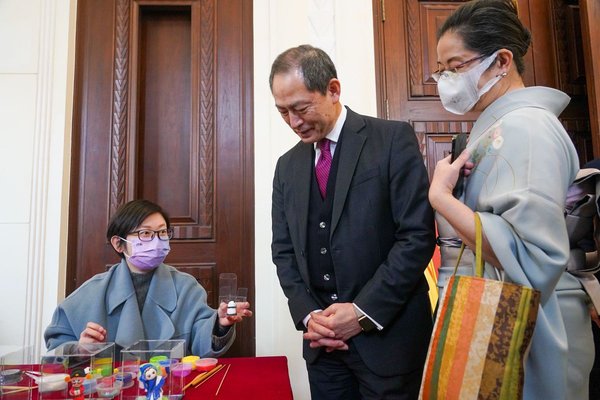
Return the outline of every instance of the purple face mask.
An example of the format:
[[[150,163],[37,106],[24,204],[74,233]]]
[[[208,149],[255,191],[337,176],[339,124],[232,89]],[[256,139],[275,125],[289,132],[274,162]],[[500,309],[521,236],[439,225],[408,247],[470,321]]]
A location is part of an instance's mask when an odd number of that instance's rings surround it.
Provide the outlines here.
[[[135,237],[131,240],[122,239],[132,244],[131,245],[132,249],[132,254],[128,255],[124,252],[127,259],[132,265],[141,270],[147,271],[152,270],[158,267],[158,265],[162,263],[170,251],[169,241],[160,240],[157,236],[148,242],[144,242]]]

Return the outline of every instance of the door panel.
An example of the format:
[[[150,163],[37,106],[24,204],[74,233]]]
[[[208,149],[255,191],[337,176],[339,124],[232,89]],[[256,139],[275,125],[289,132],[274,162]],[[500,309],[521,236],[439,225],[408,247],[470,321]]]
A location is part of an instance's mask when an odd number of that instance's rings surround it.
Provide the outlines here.
[[[71,195],[70,202],[69,244],[67,292],[71,292],[96,273],[103,271],[119,260],[104,236],[109,219],[120,205],[132,199],[143,198],[157,202],[169,213],[175,233],[167,263],[194,276],[207,289],[209,306],[217,307],[218,273],[233,272],[238,275],[238,285],[249,288],[249,301],[254,302],[254,257],[252,109],[252,1],[243,0],[80,0],[78,4]],[[248,319],[238,326],[237,339],[228,356],[254,356],[254,319]]]
[[[600,2],[593,0],[581,0],[581,14],[582,42],[585,64],[587,91],[589,101],[590,119],[590,126],[592,134],[593,152],[595,158],[600,157],[600,68],[597,60],[600,60],[600,23]]]
[[[142,198],[154,198],[181,222],[180,216],[186,215],[191,223],[190,197],[194,199],[194,204],[198,204],[197,189],[197,179],[191,180],[192,170],[197,171],[198,155],[191,145],[192,137],[197,138],[197,132],[191,132],[191,99],[192,95],[191,76],[192,67],[191,58],[191,15],[187,9],[164,10],[149,8],[140,12],[139,59],[138,87],[139,93],[138,131],[137,173],[136,182],[139,184],[136,195]]]

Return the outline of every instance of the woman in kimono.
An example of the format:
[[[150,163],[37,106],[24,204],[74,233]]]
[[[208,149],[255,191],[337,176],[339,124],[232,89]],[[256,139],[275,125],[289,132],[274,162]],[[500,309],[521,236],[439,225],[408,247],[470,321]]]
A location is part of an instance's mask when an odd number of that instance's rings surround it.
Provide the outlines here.
[[[566,94],[554,89],[543,87],[525,88],[522,77],[524,66],[523,58],[530,44],[530,33],[519,20],[515,2],[508,0],[475,0],[460,6],[445,22],[438,34],[437,50],[439,69],[434,75],[443,106],[452,113],[463,114],[471,110],[482,111],[472,129],[466,149],[453,163],[449,157],[438,161],[429,191],[429,201],[467,246],[474,248],[475,242],[474,212],[479,212],[483,230],[483,254],[486,277],[514,282],[540,290],[542,297],[529,356],[525,365],[524,399],[588,399],[588,381],[594,355],[590,320],[584,292],[579,281],[566,272],[569,245],[563,212],[567,189],[578,171],[578,157],[570,139],[557,118],[571,100]],[[453,196],[453,189],[461,172],[467,175],[465,191],[459,200]]]
[[[207,293],[194,277],[162,263],[170,250],[169,242],[173,234],[168,215],[160,206],[145,200],[134,200],[120,207],[110,221],[107,231],[107,239],[121,258],[121,262],[111,267],[107,272],[96,275],[84,283],[58,306],[44,335],[49,351],[66,341],[77,341],[81,343],[114,342],[120,347],[127,347],[139,340],[154,340],[185,339],[188,353],[201,356],[221,356],[231,345],[235,337],[234,324],[252,315],[248,302],[237,303],[237,315],[227,315],[227,304],[222,303],[216,311],[206,304]]]

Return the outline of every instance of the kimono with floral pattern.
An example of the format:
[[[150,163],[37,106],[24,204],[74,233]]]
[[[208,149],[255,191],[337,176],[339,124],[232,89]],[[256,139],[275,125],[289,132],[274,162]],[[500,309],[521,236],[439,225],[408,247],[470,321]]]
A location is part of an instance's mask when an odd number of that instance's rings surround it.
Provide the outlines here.
[[[507,93],[486,108],[473,127],[467,147],[475,166],[467,180],[464,201],[472,209],[480,213],[483,230],[503,268],[501,272],[486,263],[485,275],[489,278],[504,279],[541,290],[542,298],[529,356],[526,363],[524,399],[587,399],[589,373],[593,362],[593,344],[590,321],[586,304],[586,296],[577,280],[564,271],[569,255],[569,245],[564,217],[564,208],[567,189],[574,179],[579,168],[578,156],[572,142],[557,117],[568,104],[570,98],[560,91],[542,87],[530,87]]]

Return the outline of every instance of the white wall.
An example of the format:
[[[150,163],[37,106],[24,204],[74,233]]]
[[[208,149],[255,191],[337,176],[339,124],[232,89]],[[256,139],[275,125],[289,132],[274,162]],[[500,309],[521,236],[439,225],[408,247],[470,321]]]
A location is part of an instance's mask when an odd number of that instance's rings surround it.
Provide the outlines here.
[[[68,190],[68,175],[71,128],[73,54],[74,32],[75,0],[1,0],[0,8],[0,181],[3,191],[0,201],[0,249],[3,259],[0,265],[0,345],[34,345],[41,351],[42,334],[60,295],[64,290],[64,277],[66,242],[66,213]]]
[[[297,137],[283,121],[274,106],[268,83],[268,78],[271,64],[278,54],[290,47],[307,43],[323,48],[335,62],[342,88],[342,103],[361,113],[376,116],[376,98],[375,85],[372,12],[370,0],[254,0],[254,75],[255,161],[256,281],[256,345],[257,355],[287,355],[295,399],[310,399],[306,369],[301,353],[302,336],[295,329],[287,307],[287,302],[280,288],[270,253],[271,228],[270,219],[272,178],[277,159],[298,141]]]
[[[31,344],[42,350],[41,336],[57,303],[64,294],[66,259],[66,240],[70,151],[76,0],[0,0],[0,183],[4,192],[0,198],[0,250],[3,257],[0,270],[0,345]],[[276,112],[268,86],[270,66],[275,57],[285,49],[308,42],[326,50],[335,61],[342,86],[342,102],[363,114],[376,115],[372,14],[371,0],[254,0],[255,179],[256,229],[256,302],[255,306],[257,355],[287,355],[295,399],[309,399],[305,366],[301,354],[301,334],[295,330],[270,257],[270,228],[271,182],[276,159],[298,141]]]

